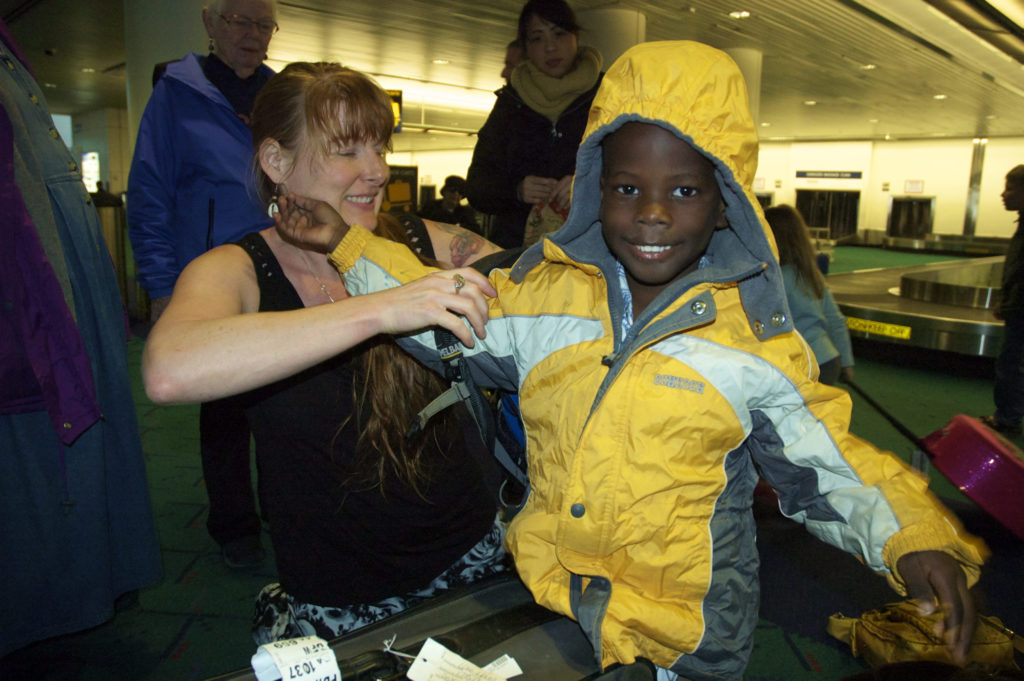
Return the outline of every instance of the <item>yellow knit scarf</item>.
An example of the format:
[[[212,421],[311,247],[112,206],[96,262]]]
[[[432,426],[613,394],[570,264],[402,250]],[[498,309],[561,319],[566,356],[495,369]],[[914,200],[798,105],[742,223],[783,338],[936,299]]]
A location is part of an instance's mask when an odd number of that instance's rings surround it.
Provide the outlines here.
[[[544,74],[530,61],[526,60],[513,71],[511,78],[511,85],[529,107],[554,122],[573,101],[594,86],[600,73],[603,61],[600,53],[592,47],[581,46],[572,69],[563,78],[553,78]]]

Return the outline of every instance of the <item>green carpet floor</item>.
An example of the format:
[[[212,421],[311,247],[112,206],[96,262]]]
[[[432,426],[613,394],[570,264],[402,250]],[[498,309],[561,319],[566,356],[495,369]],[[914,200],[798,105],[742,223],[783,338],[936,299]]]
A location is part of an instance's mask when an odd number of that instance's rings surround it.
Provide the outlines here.
[[[197,681],[247,666],[254,649],[248,632],[253,598],[261,587],[274,579],[272,554],[264,567],[248,572],[228,569],[205,529],[206,500],[198,456],[198,407],[155,407],[142,392],[138,372],[143,340],[135,338],[129,347],[136,402],[163,558],[164,576],[160,582],[143,590],[108,623],[88,631],[39,642],[0,660],[0,679],[44,681]],[[824,634],[827,615],[840,609],[850,616],[895,598],[881,580],[846,555],[824,547],[791,521],[768,515],[762,521],[763,605],[747,681],[791,681],[840,679],[865,669],[845,647]],[[858,343],[856,381],[916,433],[925,436],[957,413],[979,415],[991,412],[991,360]],[[993,548],[994,556],[984,579],[983,607],[1023,630],[1024,600],[1019,580],[1024,571],[1024,544],[987,520],[938,473],[931,475],[935,491],[972,519]],[[933,262],[950,258],[841,246],[835,250],[831,272]],[[912,447],[890,424],[854,396],[853,432],[907,459]]]

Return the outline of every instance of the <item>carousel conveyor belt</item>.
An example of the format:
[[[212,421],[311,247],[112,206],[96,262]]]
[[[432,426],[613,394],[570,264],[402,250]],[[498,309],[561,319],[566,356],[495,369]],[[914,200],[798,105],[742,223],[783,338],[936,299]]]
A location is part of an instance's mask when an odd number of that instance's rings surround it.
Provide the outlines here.
[[[996,357],[1003,333],[1003,323],[995,317],[993,310],[998,301],[1004,255],[953,261],[920,266],[865,270],[830,275],[827,280],[836,302],[846,317],[851,336],[902,345],[980,356]]]

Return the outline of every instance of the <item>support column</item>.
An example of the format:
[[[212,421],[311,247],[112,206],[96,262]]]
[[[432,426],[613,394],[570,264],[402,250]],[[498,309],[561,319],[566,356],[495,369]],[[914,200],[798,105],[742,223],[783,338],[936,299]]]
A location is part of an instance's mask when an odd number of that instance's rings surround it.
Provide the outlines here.
[[[988,142],[987,138],[974,138],[973,143],[973,149],[963,231],[964,235],[972,238],[975,234],[980,196],[980,191],[985,152]]]
[[[127,109],[128,109],[129,157],[133,150],[140,120],[151,92],[153,67],[158,63],[179,59],[189,52],[207,53],[208,39],[202,20],[202,9],[208,0],[176,0],[172,2],[153,2],[149,0],[124,0]]]
[[[646,15],[637,10],[621,9],[596,9],[577,12],[577,18],[583,30],[580,39],[581,43],[595,48],[603,55],[603,70],[607,70],[616,59],[629,48],[646,40]]]
[[[737,64],[746,82],[748,93],[751,116],[756,126],[760,122],[759,111],[763,52],[755,48],[732,48],[724,50]]]

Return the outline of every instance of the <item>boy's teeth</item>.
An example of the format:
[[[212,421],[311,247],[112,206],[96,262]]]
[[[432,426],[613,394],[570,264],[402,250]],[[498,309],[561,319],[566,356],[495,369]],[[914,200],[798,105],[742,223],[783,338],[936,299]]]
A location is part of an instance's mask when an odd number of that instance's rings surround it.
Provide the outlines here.
[[[350,201],[353,201],[359,203],[371,203],[374,197],[348,197]]]
[[[669,246],[653,245],[636,245],[637,249],[643,253],[659,253],[664,251],[669,250]]]

